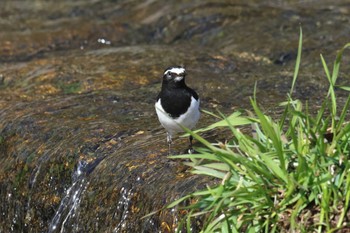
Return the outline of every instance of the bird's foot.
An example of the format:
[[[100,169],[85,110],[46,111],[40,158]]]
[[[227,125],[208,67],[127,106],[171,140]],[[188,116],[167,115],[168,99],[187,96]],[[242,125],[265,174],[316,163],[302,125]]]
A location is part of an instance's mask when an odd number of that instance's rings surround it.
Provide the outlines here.
[[[193,138],[191,134],[189,137],[189,144],[188,153],[191,154],[195,153],[194,148],[193,150],[192,144]]]
[[[172,137],[169,133],[167,133],[167,137],[168,147],[168,156],[171,155],[171,151]]]

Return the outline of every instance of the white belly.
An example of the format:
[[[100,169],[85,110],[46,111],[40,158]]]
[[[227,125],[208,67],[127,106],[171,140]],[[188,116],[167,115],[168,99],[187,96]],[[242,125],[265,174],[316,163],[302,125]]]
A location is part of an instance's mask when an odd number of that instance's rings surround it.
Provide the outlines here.
[[[177,118],[172,118],[167,114],[165,112],[161,105],[161,99],[158,100],[155,105],[156,112],[159,120],[162,125],[167,131],[171,136],[179,132],[183,132],[183,129],[180,127],[183,126],[190,129],[194,128],[200,117],[200,109],[199,111],[200,100],[197,101],[193,96],[191,99],[191,104],[187,112],[181,115]]]

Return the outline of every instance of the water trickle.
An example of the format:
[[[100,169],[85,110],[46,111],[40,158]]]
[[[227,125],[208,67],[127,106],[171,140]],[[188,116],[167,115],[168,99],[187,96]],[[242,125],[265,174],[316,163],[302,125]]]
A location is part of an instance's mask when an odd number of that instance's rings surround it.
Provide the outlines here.
[[[79,207],[80,205],[82,195],[85,191],[89,183],[88,182],[86,177],[90,171],[91,167],[89,163],[85,161],[79,161],[76,169],[73,174],[73,181],[71,186],[66,190],[65,195],[62,199],[54,217],[53,218],[50,223],[48,233],[61,232],[65,232],[69,229],[75,231],[78,224]],[[97,164],[94,163],[94,168]]]
[[[122,232],[123,229],[125,229],[127,223],[127,219],[129,215],[131,202],[132,197],[134,194],[133,189],[131,188],[129,189],[125,187],[122,187],[121,192],[121,197],[118,203],[117,210],[117,211],[121,213],[121,217],[120,221],[116,227],[113,231],[114,233]]]

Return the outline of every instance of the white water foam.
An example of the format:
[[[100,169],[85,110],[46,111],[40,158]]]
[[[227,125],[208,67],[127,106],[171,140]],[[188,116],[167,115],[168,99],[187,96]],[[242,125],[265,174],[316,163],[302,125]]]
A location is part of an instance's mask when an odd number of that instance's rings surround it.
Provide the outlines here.
[[[82,195],[88,186],[88,182],[86,180],[86,175],[84,171],[88,164],[87,162],[83,161],[79,161],[77,168],[73,175],[73,182],[71,186],[67,189],[65,195],[62,199],[58,209],[55,215],[51,221],[49,226],[48,233],[61,232],[67,232],[67,227],[70,229],[74,228],[74,224],[78,225],[77,220],[78,210],[80,206],[81,198]],[[73,222],[71,226],[69,226],[70,222]],[[77,221],[71,221],[75,219]]]

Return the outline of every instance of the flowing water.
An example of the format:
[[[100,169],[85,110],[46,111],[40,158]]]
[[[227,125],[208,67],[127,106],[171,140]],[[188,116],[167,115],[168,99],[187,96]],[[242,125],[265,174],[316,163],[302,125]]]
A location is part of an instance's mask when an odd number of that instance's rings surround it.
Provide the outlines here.
[[[86,161],[78,161],[77,167],[73,174],[72,180],[72,184],[65,192],[65,196],[62,198],[58,208],[53,218],[50,223],[48,232],[78,232],[79,230],[77,223],[78,219],[79,209],[82,195],[87,188],[88,184],[87,180],[86,175],[93,170],[94,167],[99,163],[92,161],[93,167]]]
[[[204,187],[214,181],[191,174],[181,162],[167,158],[166,135],[156,119],[153,102],[159,90],[163,70],[170,65],[185,65],[188,72],[187,83],[199,93],[203,109],[228,113],[241,108],[250,108],[249,99],[257,82],[257,97],[264,110],[278,116],[278,103],[284,100],[291,85],[297,50],[300,25],[304,36],[301,69],[294,96],[309,102],[312,109],[316,111],[328,87],[319,56],[321,52],[330,65],[338,50],[349,41],[350,5],[347,0],[333,1],[324,0],[292,1],[209,1],[205,0],[187,1],[126,1],[120,0],[52,1],[37,0],[33,1],[0,1],[0,232],[174,232],[183,213],[177,209],[162,209],[166,204],[190,192]],[[339,82],[349,85],[349,56],[345,55]],[[181,153],[186,149],[187,139],[179,138],[174,141],[173,153]],[[221,133],[213,132],[202,136],[213,141],[226,139]],[[199,123],[199,127],[214,121],[210,116],[203,115]],[[192,227],[193,232],[200,230],[200,218]],[[150,217],[142,218],[152,212],[156,213]],[[348,95],[339,91],[340,96]]]

